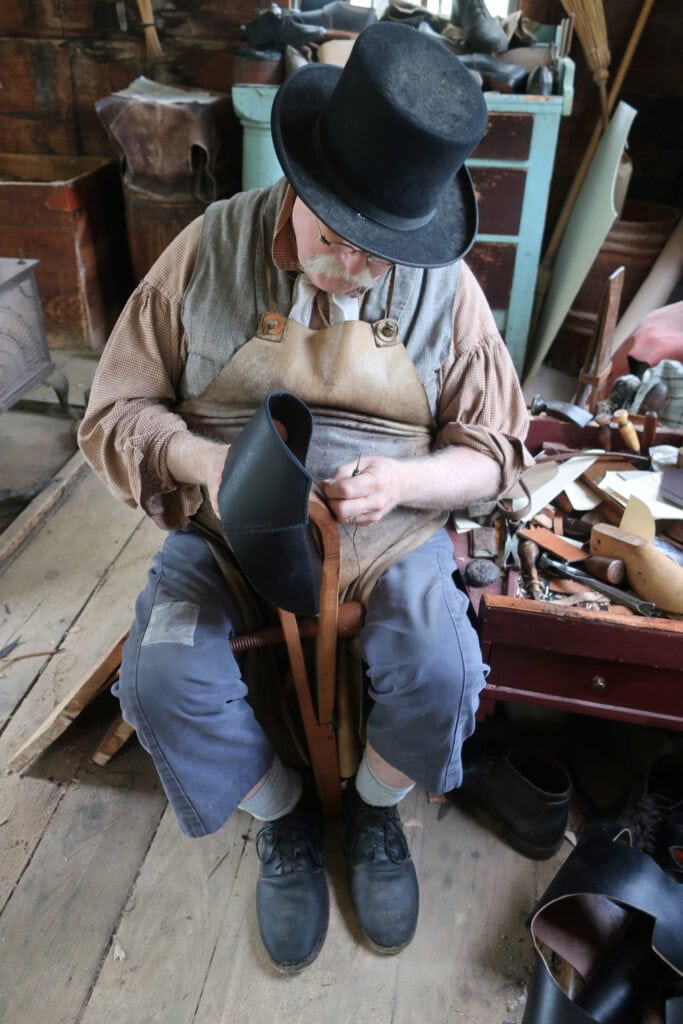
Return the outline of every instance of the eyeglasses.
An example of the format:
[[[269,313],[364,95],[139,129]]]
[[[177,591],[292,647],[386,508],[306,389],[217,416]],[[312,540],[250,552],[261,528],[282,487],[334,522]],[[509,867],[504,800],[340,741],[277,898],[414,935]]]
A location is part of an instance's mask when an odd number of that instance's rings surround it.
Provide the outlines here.
[[[318,233],[319,241],[328,248],[349,254],[353,254],[365,256],[368,266],[372,268],[376,268],[383,267],[387,268],[391,266],[391,262],[379,257],[374,256],[345,242],[330,241],[322,232],[320,222],[316,215],[315,219]]]

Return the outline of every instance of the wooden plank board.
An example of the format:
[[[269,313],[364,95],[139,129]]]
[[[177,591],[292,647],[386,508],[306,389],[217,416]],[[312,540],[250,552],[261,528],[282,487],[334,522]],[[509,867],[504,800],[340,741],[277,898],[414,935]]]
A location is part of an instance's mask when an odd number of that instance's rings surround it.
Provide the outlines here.
[[[56,473],[50,483],[13,521],[0,538],[0,572],[21,547],[43,523],[46,518],[54,511],[76,483],[90,471],[79,451]]]
[[[7,567],[1,578],[2,600],[0,607],[0,648],[20,635],[23,643],[13,651],[15,655],[55,649],[64,642],[67,652],[47,658],[27,658],[10,665],[4,672],[0,689],[0,729],[51,661],[59,662],[59,674],[73,685],[77,642],[66,643],[67,635],[84,605],[102,584],[108,567],[144,518],[143,514],[118,504],[89,470],[31,542],[27,558],[19,557]]]
[[[521,1021],[525,988],[532,958],[531,946],[524,930],[525,917],[570,848],[542,866],[526,860],[453,808],[437,821],[438,805],[428,804],[423,790],[415,790],[400,806],[420,884],[421,908],[416,939],[399,957],[379,957],[363,941],[347,894],[340,825],[328,827],[327,862],[331,901],[330,929],[320,957],[302,974],[285,978],[273,969],[263,952],[257,930],[253,895],[259,864],[249,849],[240,865],[239,900],[231,900],[194,1020],[195,1024],[245,1024],[249,1021],[295,1021],[299,1024],[316,1024],[328,1018],[338,1024],[407,1024],[432,1018],[451,1024]],[[86,1024],[105,1024],[98,1019]]]
[[[327,875],[330,888],[330,923],[325,943],[319,957],[299,975],[285,976],[275,970],[264,951],[258,932],[254,896],[258,870],[258,861],[253,850],[248,850],[240,865],[237,891],[240,899],[233,898],[227,908],[215,952],[193,1024],[246,1024],[250,1021],[307,1024],[328,1020],[341,1024],[388,1024],[392,1023],[397,974],[404,959],[412,964],[410,948],[398,957],[387,957],[375,954],[363,940],[349,900],[345,878],[345,867],[341,852],[341,825],[333,822],[326,830]],[[400,808],[404,816],[414,820],[417,796],[411,793]]]
[[[110,686],[120,666],[122,648],[128,633],[128,628],[111,649],[105,653],[92,669],[88,669],[84,677],[80,678],[73,688],[64,699],[12,757],[7,765],[8,771],[19,772],[38,757],[83,711],[97,696]],[[104,760],[95,763],[104,764]]]
[[[159,544],[160,532],[149,520],[142,520],[128,544],[121,544],[114,533],[103,529],[100,544],[101,566],[97,572],[99,583],[93,595],[88,577],[71,622],[65,643],[68,652],[52,659],[11,719],[0,739],[0,803],[8,825],[0,829],[0,907],[20,877],[63,794],[63,784],[72,778],[79,756],[71,748],[78,731],[72,725],[61,741],[40,758],[24,776],[4,774],[4,766],[79,679],[110,647],[130,622],[135,596],[143,584],[151,555]],[[28,575],[35,543],[31,543],[29,551],[19,556],[16,564],[25,566]],[[99,735],[90,745],[89,754],[100,739]],[[90,489],[83,487],[83,494],[90,496]]]
[[[88,763],[77,779],[79,784],[70,785],[20,881],[0,916],[0,1019],[9,1023],[49,1021],[53,1024],[74,1024],[89,994],[144,856],[157,828],[165,802],[152,762],[138,744],[132,745],[104,770]]]
[[[228,905],[248,902],[253,894],[241,884],[241,858],[255,859],[253,818],[238,811],[217,834],[199,839],[190,839],[181,833],[172,811],[167,808],[116,932],[116,944],[109,951],[80,1024],[121,1024],[123,1005],[126,1024],[159,1021],[168,1024],[192,1024]]]
[[[412,963],[408,964],[402,955],[392,1024],[413,1024],[417,1021],[435,1019],[441,1024],[485,1024],[521,1021],[533,957],[531,943],[525,927],[526,917],[572,848],[567,843],[550,861],[534,862],[516,853],[492,832],[451,805],[428,804],[419,808],[423,826],[418,863],[421,899],[421,925],[408,952]],[[446,814],[438,820],[439,809],[446,806]]]
[[[634,615],[627,617],[531,600],[490,595],[485,598],[484,607],[480,612],[480,637],[486,643],[507,643],[516,646],[541,650],[553,655],[562,653],[575,656],[590,657],[680,671],[683,664],[683,621]]]

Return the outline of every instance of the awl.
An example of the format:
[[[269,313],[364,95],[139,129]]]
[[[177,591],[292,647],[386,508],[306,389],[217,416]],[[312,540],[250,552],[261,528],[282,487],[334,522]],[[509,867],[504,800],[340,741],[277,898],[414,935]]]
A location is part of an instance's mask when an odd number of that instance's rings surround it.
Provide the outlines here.
[[[661,616],[661,613],[653,602],[645,601],[633,595],[629,594],[567,564],[555,561],[542,554],[539,560],[539,568],[550,575],[561,576],[584,583],[591,589],[598,592],[644,616]]]

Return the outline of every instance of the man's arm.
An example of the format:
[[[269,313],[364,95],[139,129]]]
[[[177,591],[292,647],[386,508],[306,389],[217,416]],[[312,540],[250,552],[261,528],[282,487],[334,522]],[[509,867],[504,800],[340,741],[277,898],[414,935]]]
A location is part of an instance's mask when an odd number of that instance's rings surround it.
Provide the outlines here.
[[[189,461],[178,477],[167,464],[168,450],[183,448],[178,438],[191,438],[185,421],[173,411],[185,361],[184,338],[180,313],[181,298],[194,267],[202,223],[197,219],[177,236],[130,298],[102,354],[78,439],[86,460],[115,497],[129,505],[142,508],[165,530],[184,527],[203,500],[198,483],[208,484],[208,479],[196,480],[202,470]],[[210,443],[198,437],[203,452]]]
[[[333,514],[339,521],[369,524],[378,521],[397,505],[428,509],[461,509],[471,502],[495,497],[499,491],[501,479],[500,465],[490,457],[470,448],[449,446],[427,457],[403,460],[387,458],[369,458],[341,466],[332,478],[323,482],[323,490]]]
[[[187,432],[178,432],[170,437],[166,450],[166,466],[174,480],[180,483],[206,486],[210,503],[216,515],[219,516],[218,501],[218,492],[229,445],[212,441]]]

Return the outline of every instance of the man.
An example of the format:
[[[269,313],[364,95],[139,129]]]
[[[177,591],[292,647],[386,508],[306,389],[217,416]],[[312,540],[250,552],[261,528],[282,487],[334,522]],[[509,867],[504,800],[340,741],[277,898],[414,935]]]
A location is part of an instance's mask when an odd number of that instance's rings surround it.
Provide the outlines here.
[[[246,700],[247,688],[226,637],[244,629],[249,587],[226,566],[217,496],[231,442],[272,390],[291,391],[314,411],[315,429],[307,464],[338,522],[342,541],[342,587],[367,605],[360,641],[372,705],[367,722],[367,746],[345,793],[345,846],[351,895],[363,932],[376,950],[391,954],[407,946],[416,930],[418,882],[395,807],[416,783],[441,792],[461,784],[460,749],[470,732],[485,672],[464,596],[453,583],[453,552],[443,528],[450,510],[499,494],[514,481],[528,458],[522,445],[528,420],[516,376],[481,292],[461,259],[473,242],[477,221],[474,191],[464,163],[487,125],[485,102],[469,74],[447,48],[406,26],[378,23],[361,32],[345,69],[315,64],[299,70],[280,88],[273,111],[273,138],[286,177],[276,185],[214,204],[172,243],[130,299],[102,357],[80,433],[80,447],[115,496],[144,510],[169,532],[139,599],[116,690],[126,718],[152,756],[183,832],[194,837],[218,830],[237,806],[264,822],[256,844],[261,863],[256,902],[261,937],[276,967],[297,972],[315,959],[326,935],[328,908],[318,805],[299,774],[278,759]]]

